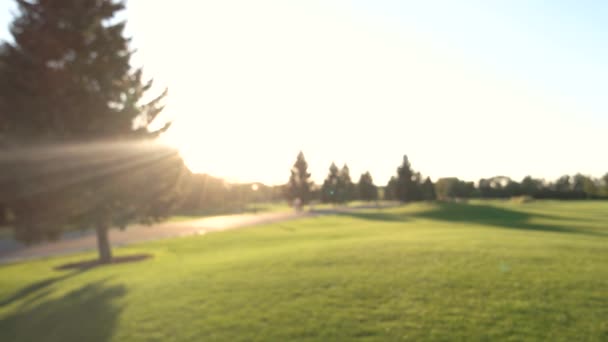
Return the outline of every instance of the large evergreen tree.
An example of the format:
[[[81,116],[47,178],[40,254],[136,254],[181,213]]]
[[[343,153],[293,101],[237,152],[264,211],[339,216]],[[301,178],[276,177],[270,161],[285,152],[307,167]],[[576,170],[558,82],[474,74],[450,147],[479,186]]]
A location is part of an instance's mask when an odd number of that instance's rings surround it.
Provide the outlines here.
[[[427,177],[423,183],[421,185],[421,195],[423,200],[430,201],[435,200],[437,196],[436,195],[435,187],[433,183],[430,178],[431,177]]]
[[[5,43],[1,57],[3,67],[0,79],[0,112],[2,116],[4,134],[18,139],[39,140],[54,138],[63,140],[119,137],[148,136],[159,132],[150,133],[146,127],[162,110],[161,102],[165,93],[147,103],[141,104],[141,98],[151,86],[151,82],[142,82],[142,69],[131,70],[130,59],[133,52],[129,47],[129,40],[123,36],[125,22],[111,22],[116,13],[125,7],[122,3],[109,0],[37,0],[33,1],[17,0],[21,12],[10,27],[15,43]]]
[[[339,189],[340,176],[338,167],[332,162],[329,169],[329,173],[323,184],[321,188],[321,198],[322,202],[327,203],[339,203],[338,189]]]
[[[372,201],[378,199],[378,190],[376,186],[373,182],[372,175],[368,172],[361,174],[358,184],[359,199],[366,201]]]
[[[303,205],[309,203],[311,196],[311,191],[312,183],[310,179],[311,175],[308,171],[308,166],[302,151],[299,153],[296,160],[291,170],[291,174],[286,189],[287,198],[290,202],[297,198],[301,200]]]
[[[384,189],[383,198],[385,200],[397,200],[396,193],[397,184],[397,180],[396,177],[392,176],[388,182]]]
[[[19,12],[10,29],[14,41],[3,43],[0,53],[0,131],[4,155],[17,158],[4,158],[2,168],[3,200],[15,216],[16,237],[26,241],[35,241],[56,236],[65,226],[94,227],[97,232],[100,262],[110,262],[112,257],[108,236],[108,228],[135,222],[149,223],[166,216],[177,180],[185,169],[176,151],[151,143],[135,143],[133,139],[156,138],[168,125],[159,130],[149,131],[149,125],[161,111],[165,92],[145,103],[141,101],[152,85],[151,81],[143,82],[141,69],[132,69],[130,61],[133,52],[129,47],[129,39],[122,34],[126,23],[115,21],[115,14],[124,9],[124,3],[112,0],[17,0]],[[29,149],[14,149],[24,146]]]
[[[412,180],[413,184],[411,192],[409,201],[419,201],[424,200],[422,187],[424,182],[422,174],[419,172],[414,172],[413,175]]]
[[[417,184],[413,181],[414,173],[412,169],[408,159],[406,155],[404,155],[402,164],[397,170],[397,182],[395,192],[396,198],[402,202],[406,202],[416,200],[417,192]]]
[[[343,167],[339,172],[338,181],[338,203],[345,203],[354,200],[356,188],[350,176],[349,166],[345,163]]]

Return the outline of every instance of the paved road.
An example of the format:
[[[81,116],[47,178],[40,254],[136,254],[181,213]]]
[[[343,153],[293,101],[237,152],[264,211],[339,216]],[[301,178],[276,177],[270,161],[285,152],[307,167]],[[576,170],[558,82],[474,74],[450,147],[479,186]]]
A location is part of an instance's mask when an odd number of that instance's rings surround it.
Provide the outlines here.
[[[278,213],[243,214],[209,217],[190,221],[161,223],[153,226],[133,226],[123,231],[114,229],[110,231],[110,240],[113,247],[120,246],[139,242],[173,237],[204,234],[210,232],[253,226],[261,224],[278,222],[313,215],[309,213],[282,212]],[[8,241],[0,245],[0,264],[51,256],[92,250],[96,249],[96,238],[94,232],[85,232],[70,235],[58,241],[27,247]]]

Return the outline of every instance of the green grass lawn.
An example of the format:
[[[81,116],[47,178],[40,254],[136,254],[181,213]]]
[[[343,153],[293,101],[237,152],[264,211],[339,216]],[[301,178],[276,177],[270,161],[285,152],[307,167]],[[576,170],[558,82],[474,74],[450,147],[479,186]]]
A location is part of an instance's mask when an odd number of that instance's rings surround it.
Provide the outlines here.
[[[536,202],[524,204],[478,201],[464,203],[408,205],[404,207],[288,221],[262,227],[154,242],[114,250],[119,254],[152,253],[155,258],[137,263],[106,266],[83,271],[57,271],[52,268],[70,262],[95,257],[92,253],[0,266],[0,341],[306,341],[477,340],[608,341],[608,202]]]

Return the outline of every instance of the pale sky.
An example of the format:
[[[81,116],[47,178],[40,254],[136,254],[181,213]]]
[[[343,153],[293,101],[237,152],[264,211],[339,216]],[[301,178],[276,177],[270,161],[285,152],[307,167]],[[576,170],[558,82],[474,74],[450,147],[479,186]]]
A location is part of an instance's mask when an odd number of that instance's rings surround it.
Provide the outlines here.
[[[128,31],[139,51],[136,62],[144,65],[147,74],[156,78],[158,86],[168,86],[170,93],[165,116],[175,123],[164,139],[177,145],[192,170],[240,181],[260,181],[272,184],[286,183],[297,152],[303,150],[315,181],[322,182],[332,161],[349,164],[353,180],[369,169],[377,184],[385,184],[407,153],[414,169],[435,179],[449,175],[469,180],[503,174],[519,180],[527,174],[550,179],[578,172],[598,176],[607,172],[608,118],[608,1],[431,1],[233,0],[211,1],[189,0],[131,0],[128,4]],[[0,38],[6,38],[10,0],[2,0],[0,7]]]

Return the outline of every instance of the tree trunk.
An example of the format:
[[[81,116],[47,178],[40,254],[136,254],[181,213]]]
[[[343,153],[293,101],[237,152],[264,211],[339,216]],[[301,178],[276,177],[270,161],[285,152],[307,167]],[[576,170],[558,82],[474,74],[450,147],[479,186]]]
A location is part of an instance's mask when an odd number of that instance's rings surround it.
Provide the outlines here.
[[[99,257],[99,262],[103,264],[112,262],[112,256],[110,243],[109,238],[108,227],[103,225],[99,225],[96,229],[97,237],[97,241]]]

